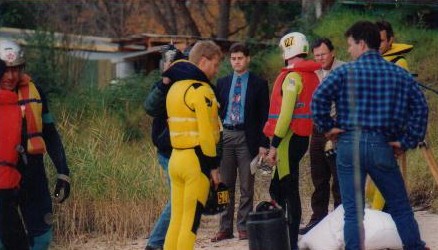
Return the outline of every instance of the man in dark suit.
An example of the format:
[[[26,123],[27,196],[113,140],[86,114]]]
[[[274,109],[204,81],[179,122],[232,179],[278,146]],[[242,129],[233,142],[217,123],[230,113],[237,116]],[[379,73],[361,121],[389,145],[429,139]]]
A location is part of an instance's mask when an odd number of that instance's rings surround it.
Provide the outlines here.
[[[248,214],[253,209],[254,177],[250,170],[250,164],[252,159],[259,154],[262,156],[266,155],[269,144],[269,140],[264,135],[262,131],[267,118],[269,106],[269,93],[267,81],[249,72],[248,67],[250,60],[249,50],[243,43],[235,43],[230,48],[230,61],[234,72],[226,77],[220,78],[217,82],[216,95],[220,104],[220,108],[219,113],[224,127],[223,136],[223,150],[221,164],[219,169],[222,181],[229,187],[230,197],[230,204],[226,211],[221,215],[219,232],[212,238],[212,242],[233,238],[233,225],[235,201],[235,188],[237,176],[237,171],[239,174],[241,196],[237,216],[237,229],[241,240],[247,239],[246,223]]]

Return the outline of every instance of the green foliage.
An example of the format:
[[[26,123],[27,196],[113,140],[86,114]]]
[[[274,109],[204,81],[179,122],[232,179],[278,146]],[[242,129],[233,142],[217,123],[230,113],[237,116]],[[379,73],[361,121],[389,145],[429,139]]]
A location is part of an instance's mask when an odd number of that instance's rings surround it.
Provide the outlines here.
[[[46,33],[45,31],[37,30],[34,36],[28,39],[28,44],[26,51],[27,70],[32,76],[33,80],[41,85],[46,92],[53,92],[60,93],[62,84],[61,79],[61,73],[58,62],[60,54],[55,48],[56,42],[54,33]]]
[[[15,1],[7,0],[0,3],[0,26],[20,28],[31,29],[35,28],[35,17],[32,13],[32,7],[35,3],[28,2],[24,3],[20,1]]]
[[[61,42],[56,38],[57,34],[44,30],[35,30],[35,34],[27,38],[27,43],[25,54],[26,62],[26,71],[32,76],[33,80],[41,86],[46,93],[50,93],[58,95],[67,95],[71,90],[77,86],[81,77],[83,71],[87,64],[80,60],[69,55],[67,49],[60,43],[69,43],[67,37],[64,37]]]
[[[279,48],[276,46],[274,47],[270,47],[265,50],[261,50],[252,57],[250,66],[250,70],[258,74],[264,78],[268,80],[268,82],[272,85],[274,81],[280,70],[284,65],[281,52]]]
[[[263,39],[269,39],[280,36],[287,30],[296,24],[297,17],[300,17],[301,7],[300,3],[296,2],[288,2],[284,1],[272,2],[268,3],[267,1],[260,2],[255,4],[248,1],[238,1],[237,5],[240,10],[244,12],[245,18],[249,24],[252,21],[253,13],[258,6],[262,6],[262,10],[259,17],[257,15],[255,22],[257,22],[257,30],[256,37]]]
[[[142,130],[144,127],[143,123],[145,118],[145,114],[142,107],[142,104],[153,82],[158,79],[158,72],[154,71],[147,77],[140,75],[134,75],[128,78],[116,80],[117,83],[104,89],[100,89],[90,84],[86,87],[76,89],[67,96],[51,95],[54,104],[56,109],[62,108],[66,110],[70,115],[82,120],[85,122],[89,119],[94,119],[95,113],[107,113],[113,117],[118,117],[117,122],[122,126],[123,130],[122,137],[124,141],[139,140],[143,138],[144,134]]]
[[[118,80],[118,83],[104,90],[104,97],[106,101],[106,107],[117,115],[124,123],[126,136],[125,140],[137,140],[143,137],[143,133],[141,130],[142,126],[141,121],[142,123],[145,114],[142,105],[153,83],[159,79],[159,75],[158,71],[154,71],[147,77],[140,75],[133,76],[128,78]]]

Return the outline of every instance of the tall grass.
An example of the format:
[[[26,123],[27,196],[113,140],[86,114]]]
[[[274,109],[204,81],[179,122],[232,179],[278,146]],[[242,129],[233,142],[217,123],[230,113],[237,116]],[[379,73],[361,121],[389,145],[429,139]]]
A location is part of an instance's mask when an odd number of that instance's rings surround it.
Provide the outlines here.
[[[57,126],[62,136],[72,177],[72,195],[64,204],[59,205],[55,204],[55,226],[56,238],[62,242],[72,242],[81,235],[88,234],[105,234],[111,239],[124,239],[146,235],[167,200],[168,195],[167,180],[156,160],[155,149],[149,139],[150,127],[150,119],[143,111],[141,105],[151,83],[155,80],[157,76],[153,75],[147,79],[136,77],[120,82],[120,85],[103,90],[93,88],[80,90],[62,99],[55,98],[51,104],[58,121]],[[54,172],[51,162],[47,161],[51,181],[55,179]],[[132,136],[134,130],[143,136]]]
[[[103,233],[112,237],[136,237],[148,231],[151,223],[157,215],[160,207],[165,203],[168,191],[165,184],[166,180],[155,159],[155,152],[153,147],[148,141],[126,142],[123,137],[124,133],[119,121],[106,113],[92,114],[89,122],[85,127],[67,113],[62,111],[61,116],[63,122],[58,125],[63,134],[72,175],[72,195],[66,204],[56,206],[56,231],[59,237],[66,239],[85,233]]]

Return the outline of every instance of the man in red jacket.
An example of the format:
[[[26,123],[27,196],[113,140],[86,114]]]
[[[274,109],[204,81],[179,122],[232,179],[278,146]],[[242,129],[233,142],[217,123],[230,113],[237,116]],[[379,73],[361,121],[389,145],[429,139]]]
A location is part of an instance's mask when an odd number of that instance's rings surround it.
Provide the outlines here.
[[[0,249],[29,249],[27,237],[22,223],[18,205],[18,189],[21,178],[21,174],[18,168],[19,153],[16,147],[20,144],[22,127],[21,120],[21,111],[18,105],[18,95],[3,84],[0,84],[0,132],[1,136],[0,145]],[[7,66],[4,61],[0,59],[0,79],[2,79]]]
[[[6,62],[6,70],[0,82],[1,89],[8,90],[18,95],[17,105],[20,109],[22,118],[22,128],[19,147],[22,155],[17,164],[22,174],[20,185],[20,197],[19,204],[22,214],[24,224],[27,230],[30,246],[34,249],[48,249],[52,238],[52,200],[48,186],[43,157],[47,151],[58,172],[54,194],[55,200],[60,203],[69,197],[70,185],[69,171],[63,146],[52,116],[49,111],[46,97],[42,91],[24,71],[25,62],[23,49],[16,43],[8,40],[0,40],[0,59]]]

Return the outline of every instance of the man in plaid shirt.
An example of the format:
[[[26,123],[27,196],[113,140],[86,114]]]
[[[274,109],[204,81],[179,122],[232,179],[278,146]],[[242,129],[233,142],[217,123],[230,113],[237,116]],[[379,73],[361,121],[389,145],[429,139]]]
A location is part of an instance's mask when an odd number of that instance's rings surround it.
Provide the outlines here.
[[[359,21],[349,28],[345,34],[348,44],[348,51],[355,61],[346,64],[334,70],[319,86],[314,94],[311,106],[315,125],[330,139],[337,141],[337,163],[340,188],[345,214],[344,236],[346,249],[364,249],[364,231],[363,227],[364,205],[364,190],[365,178],[368,173],[387,201],[388,211],[394,220],[405,250],[406,249],[425,249],[425,245],[420,236],[419,229],[412,210],[400,171],[397,165],[396,157],[409,148],[415,148],[424,138],[427,125],[428,108],[425,98],[416,82],[407,71],[391,63],[384,60],[378,51],[380,43],[379,28],[374,24],[367,21]],[[332,101],[336,103],[337,117],[335,121],[330,115]]]

